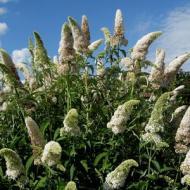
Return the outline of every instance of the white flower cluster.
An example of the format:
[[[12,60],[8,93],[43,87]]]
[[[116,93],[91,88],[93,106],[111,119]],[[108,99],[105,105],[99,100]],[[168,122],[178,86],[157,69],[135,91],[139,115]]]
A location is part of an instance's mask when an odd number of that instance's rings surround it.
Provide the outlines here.
[[[190,106],[189,106],[184,115],[181,121],[179,128],[177,130],[175,138],[176,142],[176,144],[175,149],[176,153],[187,153],[188,149],[189,151],[190,139]]]
[[[155,65],[156,66],[152,67],[151,73],[149,77],[149,81],[151,82],[152,86],[156,88],[157,89],[161,87],[168,87],[175,78],[177,73],[182,65],[190,58],[190,53],[186,53],[179,56],[172,61],[171,61],[167,67],[165,67],[164,58],[165,60],[165,54],[164,50],[162,50],[158,49],[156,52],[156,56]]]
[[[65,190],[77,190],[76,183],[73,181],[69,181],[71,182],[68,182],[65,188]]]
[[[170,98],[172,94],[172,92],[165,92],[167,93],[163,93],[158,99],[155,104],[148,123],[145,127],[146,134],[142,135],[142,139],[147,142],[151,142],[155,144],[157,148],[160,148],[166,146],[167,148],[168,144],[163,141],[162,140],[160,133],[164,131],[164,113],[169,107],[170,102]]]
[[[127,102],[122,105],[120,105],[114,113],[114,114],[111,119],[110,122],[107,123],[107,128],[113,129],[112,130],[112,132],[115,134],[123,133],[125,131],[127,122],[130,117],[131,114],[133,110],[133,107],[138,104],[139,104],[140,101],[138,100],[131,100]]]
[[[190,186],[190,149],[186,155],[185,159],[181,164],[180,169],[182,172],[184,176],[181,180],[182,185],[183,184],[188,184],[186,185]]]
[[[45,140],[36,122],[30,117],[26,117],[25,120],[25,122],[28,132],[31,142],[33,150],[34,160],[34,164],[37,165],[41,164],[41,154],[45,144]]]
[[[155,31],[157,32],[153,32],[149,33],[141,38],[141,39],[137,41],[137,42],[133,48],[133,50],[131,54],[132,59],[135,60],[145,60],[146,55],[148,52],[148,48],[153,41],[159,37],[162,33],[161,31]]]
[[[51,167],[52,166],[59,164],[61,158],[62,148],[59,143],[58,143],[54,141],[51,141],[47,143],[44,148],[41,160],[43,164],[46,164]]]
[[[80,134],[80,128],[78,126],[78,113],[76,109],[71,109],[67,114],[65,118],[63,123],[64,125],[65,126],[60,129],[60,135],[63,136],[64,134],[68,134],[74,136],[76,136]]]
[[[132,159],[128,159],[130,160],[126,160],[121,163],[115,170],[111,172],[107,175],[106,180],[104,185],[105,189],[113,190],[115,189],[119,189],[123,187],[125,183],[127,177],[130,171],[131,167],[138,167],[138,163],[134,160]]]
[[[12,150],[7,148],[4,148],[0,150],[0,155],[3,156],[6,162],[6,168],[7,166],[6,174],[8,177],[14,180],[15,180],[22,174],[24,174],[24,167],[21,160],[19,156],[16,152]]]

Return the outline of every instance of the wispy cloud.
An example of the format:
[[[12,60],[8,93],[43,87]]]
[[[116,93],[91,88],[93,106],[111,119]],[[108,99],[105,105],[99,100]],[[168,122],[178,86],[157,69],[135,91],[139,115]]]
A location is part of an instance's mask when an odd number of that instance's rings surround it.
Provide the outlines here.
[[[6,34],[6,33],[8,29],[8,25],[4,22],[0,22],[0,36]]]
[[[172,60],[173,59],[177,56],[186,52],[190,52],[190,4],[187,5],[183,7],[180,7],[168,13],[168,16],[162,21],[161,26],[161,30],[163,31],[163,35],[159,38],[155,44],[153,48],[155,52],[155,47],[164,48],[166,51],[166,60],[167,62]],[[189,69],[190,68],[189,64],[185,64],[183,68],[185,69]],[[153,53],[152,51],[150,57],[153,57]]]
[[[18,50],[14,50],[12,53],[12,58],[15,64],[16,63],[30,63],[31,57],[31,55],[28,49],[26,48],[25,48]]]
[[[0,3],[6,3],[10,2],[10,0],[0,0]]]
[[[7,9],[2,7],[0,7],[0,15],[3,15],[7,13]]]

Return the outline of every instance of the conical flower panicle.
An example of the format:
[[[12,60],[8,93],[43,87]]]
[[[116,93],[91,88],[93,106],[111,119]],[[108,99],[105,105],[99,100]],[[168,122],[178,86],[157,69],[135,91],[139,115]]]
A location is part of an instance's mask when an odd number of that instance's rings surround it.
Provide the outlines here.
[[[116,12],[115,19],[114,34],[117,36],[122,36],[123,37],[125,32],[124,29],[124,23],[122,13],[120,9],[119,8]]]
[[[85,44],[85,42],[83,34],[80,27],[76,21],[76,19],[75,21],[72,17],[68,17],[69,22],[71,29],[74,40],[74,48],[77,52],[81,53],[85,53],[87,50]]]
[[[172,91],[172,95],[170,99],[171,102],[175,102],[177,98],[178,95],[184,90],[185,86],[183,85],[181,85],[179,86]]]
[[[149,80],[151,83],[153,87],[157,87],[159,88],[161,83],[162,83],[164,76],[165,62],[164,64],[165,56],[165,51],[162,49],[157,49],[156,51],[156,55],[155,66],[154,68],[153,66],[151,72],[149,76]]]
[[[84,40],[86,48],[90,45],[90,32],[89,27],[88,20],[86,16],[87,15],[83,15],[82,17],[81,28],[82,34],[83,32]]]
[[[164,77],[165,77],[164,80],[163,86],[166,87],[175,79],[176,75],[180,68],[190,57],[190,53],[186,53],[176,58],[169,64],[165,70]]]
[[[24,77],[28,82],[31,78],[32,77],[30,72],[29,69],[26,64],[21,63],[17,63],[16,65],[15,63],[15,67],[23,73]]]
[[[41,71],[43,68],[47,68],[50,62],[49,58],[47,54],[47,52],[45,48],[42,40],[40,36],[37,32],[34,32],[35,43],[34,52],[34,66]]]
[[[181,121],[179,128],[177,130],[175,138],[176,142],[176,144],[175,149],[176,153],[187,153],[188,149],[189,151],[190,143],[190,106],[189,106],[184,115]]]
[[[124,28],[124,23],[122,13],[120,9],[119,8],[116,12],[115,19],[114,34],[111,38],[111,46],[113,47],[118,45],[122,45],[127,46],[128,42],[127,38],[126,40],[124,34],[125,33]]]
[[[146,132],[146,133],[142,135],[143,142],[144,141],[148,143],[152,143],[156,145],[156,148],[160,149],[163,148],[169,147],[169,145],[165,142],[163,141],[161,137],[158,133],[154,133]]]
[[[138,40],[134,47],[132,52],[131,55],[132,59],[135,60],[145,60],[146,56],[147,52],[148,54],[148,49],[152,42],[158,38],[162,33],[163,32],[157,31],[155,32],[149,33],[141,38],[142,39]]]
[[[130,117],[131,114],[135,105],[137,105],[141,102],[138,100],[130,100],[123,104],[118,107],[111,119],[110,122],[107,123],[107,128],[109,128],[113,130],[111,131],[115,134],[123,133],[125,131],[127,122]]]
[[[51,141],[49,142],[45,145],[41,159],[42,163],[45,164],[46,164],[51,167],[52,166],[59,164],[60,162],[61,157],[62,149],[59,143],[58,143],[54,141]]]
[[[63,136],[64,134],[68,134],[74,136],[76,136],[80,134],[80,128],[78,126],[78,113],[76,109],[71,109],[67,114],[65,118],[63,123],[64,125],[64,127],[60,129],[60,135]]]
[[[16,152],[12,150],[7,148],[4,148],[0,150],[0,156],[3,156],[6,162],[6,168],[7,166],[6,174],[8,177],[14,180],[16,180],[20,175],[24,174],[24,167],[21,160],[19,156]]]
[[[100,31],[102,31],[104,35],[106,47],[107,46],[111,45],[110,44],[111,34],[108,28],[104,27],[100,29],[102,30]]]
[[[106,71],[104,65],[104,64],[102,60],[97,60],[96,65],[97,63],[97,76],[99,77],[103,77],[104,76]]]
[[[131,167],[138,167],[138,163],[134,160],[132,159],[128,159],[130,160],[126,160],[121,163],[115,170],[111,172],[107,175],[106,180],[104,185],[104,189],[107,190],[121,189],[125,184],[125,182],[127,178],[130,171]]]
[[[69,181],[71,182],[68,182],[65,188],[65,190],[77,190],[76,183],[73,181]]]
[[[188,107],[187,105],[182,105],[184,106],[181,106],[175,109],[174,114],[173,112],[171,122],[175,124],[177,126],[179,126],[182,119]]]
[[[68,62],[66,61],[72,61],[75,56],[75,49],[74,51],[73,46],[74,42],[71,30],[68,24],[66,23],[64,23],[62,28],[60,44],[59,45],[59,51],[58,49],[59,55],[59,64],[64,64]]]
[[[162,132],[164,129],[164,121],[163,123],[164,116],[164,112],[168,109],[170,101],[169,101],[172,94],[172,92],[165,92],[159,97],[155,104],[148,123],[145,128],[146,133],[147,132],[154,133]]]
[[[186,155],[185,160],[181,163],[180,168],[180,169],[182,172],[184,176],[181,180],[182,185],[183,184],[187,184],[186,185],[190,186],[190,151],[189,149]]]
[[[102,43],[102,41],[104,40],[100,39],[98,40],[97,40],[93,42],[88,46],[88,50],[91,52],[96,51],[94,50],[98,49],[98,48]]]
[[[25,123],[28,131],[28,133],[30,137],[31,142],[33,150],[34,160],[34,164],[37,165],[41,164],[41,154],[45,144],[45,140],[38,126],[34,120],[30,117],[26,117],[25,119]]]
[[[0,60],[2,61],[3,65],[5,65],[9,72],[10,72],[9,74],[13,77],[15,82],[18,82],[16,83],[20,86],[22,86],[22,84],[20,80],[20,78],[17,72],[15,65],[12,60],[12,59],[4,49],[0,49]],[[9,80],[7,75],[7,81],[9,84],[8,80]]]

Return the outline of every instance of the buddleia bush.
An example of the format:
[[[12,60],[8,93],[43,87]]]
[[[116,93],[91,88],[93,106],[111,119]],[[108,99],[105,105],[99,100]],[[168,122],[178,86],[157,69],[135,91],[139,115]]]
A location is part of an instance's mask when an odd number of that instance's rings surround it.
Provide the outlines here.
[[[23,189],[74,190],[78,189],[91,190],[98,190],[126,189],[130,190],[167,189],[188,189],[190,182],[190,164],[189,160],[190,136],[190,110],[187,99],[183,96],[189,91],[183,84],[176,80],[180,68],[190,57],[190,53],[185,53],[177,57],[166,66],[165,61],[165,50],[157,49],[155,56],[155,62],[150,62],[146,57],[149,47],[163,32],[155,31],[147,34],[137,41],[133,48],[127,48],[128,40],[125,35],[124,22],[121,11],[117,9],[113,33],[106,27],[101,28],[104,38],[91,42],[90,29],[87,17],[83,15],[81,25],[73,18],[69,17],[62,27],[58,54],[53,58],[49,57],[43,41],[39,33],[34,32],[34,36],[30,38],[28,48],[31,55],[31,63],[14,63],[6,50],[0,49],[0,62],[1,82],[0,89],[0,183],[1,189]],[[151,73],[145,71],[148,67],[152,68]]]

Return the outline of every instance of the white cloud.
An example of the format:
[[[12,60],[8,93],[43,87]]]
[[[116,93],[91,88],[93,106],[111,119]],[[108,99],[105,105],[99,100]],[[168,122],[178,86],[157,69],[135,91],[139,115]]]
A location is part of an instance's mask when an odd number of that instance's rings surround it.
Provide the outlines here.
[[[3,15],[7,13],[7,9],[2,7],[0,7],[0,15]]]
[[[0,0],[0,3],[7,3],[11,0]]]
[[[31,55],[28,49],[26,48],[25,48],[18,50],[14,50],[12,53],[12,58],[15,64],[16,63],[30,63],[31,59]]]
[[[155,53],[155,47],[162,48],[166,49],[166,61],[168,62],[175,58],[177,56],[186,52],[190,52],[190,4],[189,4],[184,7],[182,7],[175,9],[169,13],[167,17],[164,19],[161,25],[161,30],[163,31],[163,35],[158,39],[153,47],[154,52],[150,52],[150,57],[153,57]],[[190,69],[190,62],[189,64],[185,64],[183,67],[184,70]]]
[[[4,35],[7,31],[8,29],[8,25],[6,23],[2,22],[0,22],[0,35]]]

